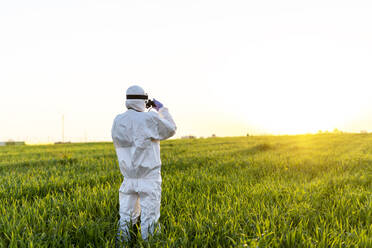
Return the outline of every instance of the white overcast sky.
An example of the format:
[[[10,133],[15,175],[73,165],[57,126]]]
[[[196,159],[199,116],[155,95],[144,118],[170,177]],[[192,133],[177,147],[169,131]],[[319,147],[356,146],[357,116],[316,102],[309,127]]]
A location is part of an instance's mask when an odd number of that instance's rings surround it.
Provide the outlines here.
[[[125,111],[124,102],[126,88],[133,84],[141,85],[151,96],[159,99],[169,108],[178,126],[178,136],[186,135],[209,136],[214,133],[220,136],[244,135],[248,133],[272,133],[276,134],[313,132],[337,128],[346,131],[372,130],[372,1],[298,1],[241,1],[191,0],[187,1],[165,0],[154,1],[146,0],[65,1],[37,0],[33,1],[3,0],[0,4],[0,140],[14,139],[35,142],[57,141],[61,139],[61,116],[65,116],[65,138],[72,141],[95,140],[109,140],[112,121],[117,114]]]

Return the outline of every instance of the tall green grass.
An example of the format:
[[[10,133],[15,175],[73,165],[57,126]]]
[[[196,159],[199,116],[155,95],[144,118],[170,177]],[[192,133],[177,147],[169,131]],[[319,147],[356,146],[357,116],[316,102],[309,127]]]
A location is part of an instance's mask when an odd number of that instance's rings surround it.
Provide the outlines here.
[[[176,140],[162,141],[162,169],[163,183],[161,217],[162,233],[145,242],[139,237],[127,244],[136,247],[372,247],[372,134],[322,134],[321,135],[269,136]],[[118,216],[118,189],[122,181],[112,143],[97,143],[93,144],[72,144],[44,146],[0,147],[0,247],[114,247]]]

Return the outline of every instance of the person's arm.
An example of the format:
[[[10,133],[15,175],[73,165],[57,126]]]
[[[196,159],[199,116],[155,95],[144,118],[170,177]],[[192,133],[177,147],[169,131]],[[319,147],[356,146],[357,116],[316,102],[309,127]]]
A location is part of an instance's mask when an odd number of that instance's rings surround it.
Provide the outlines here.
[[[159,110],[159,112],[158,127],[159,137],[160,135],[160,140],[167,139],[171,137],[175,134],[177,128],[175,123],[167,108],[164,107]]]
[[[162,104],[158,101],[154,99],[155,104],[156,106],[155,108],[158,112],[158,114],[154,113],[153,118],[156,124],[157,129],[156,131],[156,135],[154,135],[153,139],[159,140],[163,140],[167,139],[171,137],[175,134],[177,128],[175,123],[172,117],[167,108],[163,107],[163,104]]]

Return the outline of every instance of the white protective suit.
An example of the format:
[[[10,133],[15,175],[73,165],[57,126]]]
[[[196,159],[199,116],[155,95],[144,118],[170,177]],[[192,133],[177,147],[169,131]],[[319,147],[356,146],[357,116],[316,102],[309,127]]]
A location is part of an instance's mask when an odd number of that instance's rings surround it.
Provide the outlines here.
[[[124,113],[120,114],[115,118],[112,129],[112,137],[119,163],[120,171],[125,178],[119,190],[120,219],[119,224],[119,231],[118,235],[123,236],[124,240],[129,240],[129,222],[135,224],[141,215],[141,233],[143,239],[147,239],[149,234],[153,234],[158,225],[156,224],[160,216],[161,188],[161,174],[160,141],[168,138],[174,135],[176,130],[176,126],[166,107],[161,108],[158,113],[153,111],[145,112],[145,100],[135,99],[126,100],[126,107],[129,109]],[[146,95],[140,86],[133,86],[127,89],[127,95]]]

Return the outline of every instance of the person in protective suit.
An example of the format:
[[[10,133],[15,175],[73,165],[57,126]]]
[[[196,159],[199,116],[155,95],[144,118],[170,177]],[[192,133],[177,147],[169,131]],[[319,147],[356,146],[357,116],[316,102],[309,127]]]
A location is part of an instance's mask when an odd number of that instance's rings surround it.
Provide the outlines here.
[[[126,96],[127,94],[126,107],[129,110],[115,117],[112,129],[112,137],[119,163],[119,167],[124,179],[119,190],[119,212],[120,216],[118,232],[118,239],[128,241],[130,237],[129,232],[129,223],[135,224],[140,216],[142,238],[146,240],[149,234],[159,231],[160,227],[157,223],[160,216],[161,190],[161,175],[160,140],[164,140],[174,135],[176,130],[176,125],[168,111],[160,102],[154,99],[155,108],[157,112],[153,111],[145,112],[146,108],[147,95],[141,87],[137,86],[132,86],[127,89]]]

